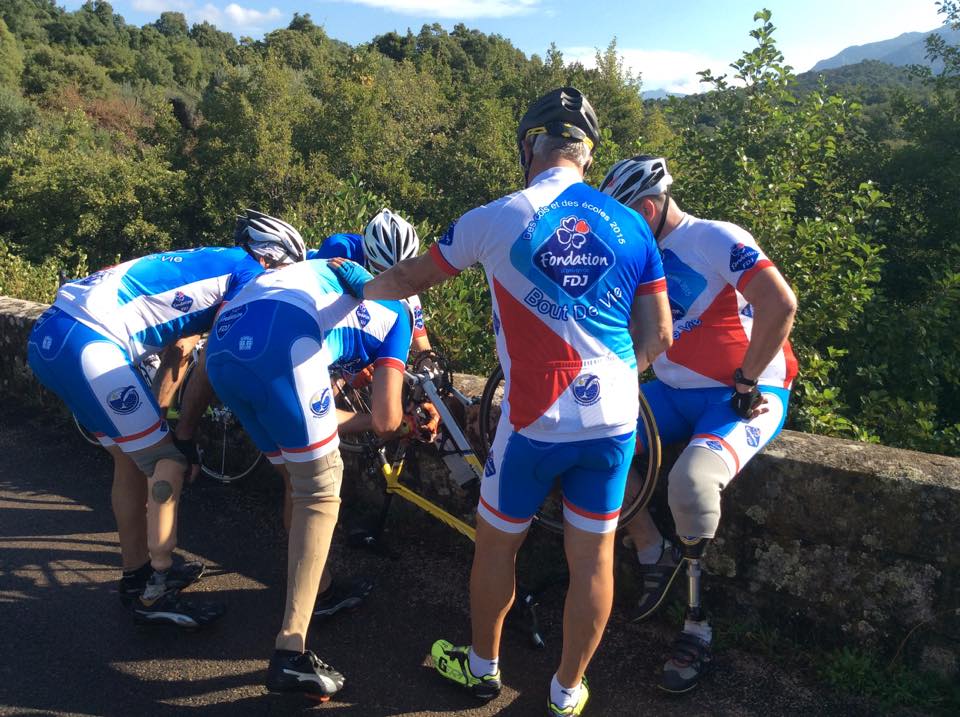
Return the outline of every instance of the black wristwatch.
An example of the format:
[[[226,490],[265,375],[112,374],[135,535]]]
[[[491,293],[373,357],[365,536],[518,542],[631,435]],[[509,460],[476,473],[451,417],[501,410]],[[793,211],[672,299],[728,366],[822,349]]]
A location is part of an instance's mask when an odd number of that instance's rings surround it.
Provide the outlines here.
[[[757,380],[751,380],[746,378],[743,373],[741,368],[737,368],[734,373],[734,380],[735,384],[745,385],[751,388],[757,386],[758,382]]]

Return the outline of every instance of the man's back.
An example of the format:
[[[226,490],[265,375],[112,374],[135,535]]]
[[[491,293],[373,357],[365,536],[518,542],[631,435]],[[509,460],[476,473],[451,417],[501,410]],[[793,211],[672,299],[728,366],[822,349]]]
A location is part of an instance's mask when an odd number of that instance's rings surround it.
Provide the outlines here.
[[[541,173],[528,188],[465,214],[431,249],[434,257],[456,272],[479,260],[486,270],[494,305],[493,323],[500,359],[507,377],[507,408],[513,427],[528,437],[553,441],[570,441],[623,433],[635,424],[637,412],[636,363],[628,326],[635,294],[662,290],[663,282],[658,255],[648,228],[637,215],[582,182],[577,170],[557,167]]]
[[[245,313],[247,304],[264,299],[283,302],[299,307],[313,318],[321,332],[330,363],[341,365],[347,370],[360,369],[375,359],[396,360],[402,369],[409,348],[411,325],[408,312],[399,301],[360,301],[346,294],[325,260],[308,260],[279,270],[265,272],[242,290],[218,319],[215,329],[219,339],[223,339],[233,324]],[[250,336],[250,353],[273,348],[268,336]]]
[[[229,300],[251,279],[262,272],[263,268],[241,248],[204,247],[196,249],[157,253],[107,268],[61,287],[55,301],[57,307],[126,348],[133,362],[159,350],[181,336],[199,333],[208,330],[222,302]]]

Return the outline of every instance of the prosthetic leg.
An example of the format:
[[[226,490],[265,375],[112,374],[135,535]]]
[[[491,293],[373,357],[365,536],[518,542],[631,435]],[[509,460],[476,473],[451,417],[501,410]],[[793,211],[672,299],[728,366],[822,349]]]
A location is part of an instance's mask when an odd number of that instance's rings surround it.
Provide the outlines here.
[[[688,538],[680,536],[680,550],[687,566],[687,604],[686,619],[695,622],[706,622],[706,615],[702,604],[701,589],[701,577],[702,571],[701,562],[708,542],[707,538]]]
[[[701,677],[709,669],[712,659],[711,647],[712,631],[707,621],[701,598],[701,562],[709,539],[703,538],[688,538],[680,537],[680,545],[684,561],[687,565],[687,607],[683,628],[673,645],[670,658],[664,665],[659,687],[665,691],[677,694],[686,692],[696,687]]]

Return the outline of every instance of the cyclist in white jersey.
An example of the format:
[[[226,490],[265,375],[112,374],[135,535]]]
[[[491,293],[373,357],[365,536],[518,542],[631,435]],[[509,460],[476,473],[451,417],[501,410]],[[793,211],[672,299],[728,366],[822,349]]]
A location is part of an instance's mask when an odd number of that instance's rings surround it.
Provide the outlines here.
[[[712,632],[700,601],[700,561],[708,541],[714,537],[720,520],[720,493],[746,463],[779,433],[786,417],[790,388],[798,367],[788,340],[797,303],[791,288],[748,232],[730,223],[698,219],[682,212],[668,191],[672,182],[664,158],[642,155],[614,164],[599,189],[639,212],[654,231],[662,256],[673,320],[673,345],[652,363],[656,379],[642,386],[663,443],[688,442],[669,474],[668,499],[680,544],[676,547],[664,539],[646,511],[627,527],[639,559],[644,583],[637,619],[644,619],[658,608],[683,565],[687,564],[689,597],[686,621],[662,673],[661,688],[680,693],[693,688],[710,665]]]
[[[392,436],[403,420],[401,393],[412,324],[409,312],[401,302],[359,301],[347,295],[325,261],[309,260],[292,267],[262,274],[247,285],[220,315],[208,339],[207,364],[210,379],[220,399],[231,408],[255,443],[291,486],[286,607],[265,683],[271,691],[301,691],[324,701],[343,687],[343,676],[306,649],[306,637],[339,510],[342,472],[338,431],[373,431],[384,437]],[[372,412],[357,414],[336,409],[329,377],[329,368],[341,365],[355,371],[373,363]]]
[[[366,284],[352,279],[354,265],[338,263],[345,283],[365,298],[402,297],[436,284],[480,261],[490,284],[498,354],[506,376],[502,415],[482,481],[471,584],[472,646],[462,648],[440,639],[432,648],[435,669],[479,698],[492,699],[500,692],[499,645],[503,620],[515,596],[515,557],[537,509],[557,479],[563,488],[565,543],[570,580],[565,607],[563,649],[559,669],[552,679],[546,712],[553,717],[581,715],[588,696],[584,674],[602,635],[612,605],[614,533],[624,493],[627,468],[633,454],[638,406],[637,360],[648,363],[670,343],[670,321],[662,267],[650,232],[640,217],[582,182],[599,137],[596,114],[578,90],[565,86],[535,101],[521,121],[517,138],[527,188],[464,214],[424,256],[403,262]]]
[[[124,572],[120,585],[121,599],[131,604],[136,622],[163,623],[189,628],[208,624],[223,615],[224,607],[216,603],[196,603],[179,598],[177,591],[199,577],[203,566],[197,563],[173,566],[176,531],[177,504],[185,472],[197,459],[191,433],[206,404],[196,405],[206,379],[200,366],[191,382],[175,436],[171,436],[159,404],[135,365],[185,337],[208,331],[219,308],[264,268],[303,259],[303,241],[289,224],[250,211],[244,220],[256,236],[242,248],[211,247],[154,254],[110,267],[61,287],[53,305],[37,320],[28,342],[28,362],[38,379],[63,399],[82,424],[96,435],[115,461],[112,504],[118,527]]]

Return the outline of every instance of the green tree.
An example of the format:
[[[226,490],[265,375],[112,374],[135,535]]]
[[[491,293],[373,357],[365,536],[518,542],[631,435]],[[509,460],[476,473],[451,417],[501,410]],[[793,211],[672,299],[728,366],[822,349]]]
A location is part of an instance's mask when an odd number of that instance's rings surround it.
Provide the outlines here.
[[[65,116],[63,126],[28,131],[0,161],[0,230],[26,259],[39,263],[49,257],[75,261],[86,256],[93,268],[169,247],[176,233],[177,210],[183,199],[184,174],[172,170],[153,148],[122,145],[120,141],[104,146],[88,119],[78,112]]]
[[[20,81],[20,77],[23,70],[23,55],[14,36],[9,30],[5,22],[0,17],[0,86],[11,87],[17,87]]]
[[[750,33],[758,45],[732,64],[734,84],[707,71],[700,74],[714,90],[691,100],[670,103],[679,141],[675,150],[677,190],[684,207],[701,216],[732,221],[753,233],[793,286],[801,303],[792,339],[801,367],[791,411],[797,426],[807,430],[861,436],[866,435],[854,424],[850,408],[836,385],[839,362],[845,354],[850,327],[861,318],[879,277],[881,245],[875,235],[878,212],[884,205],[880,191],[846,172],[849,156],[866,150],[856,129],[860,108],[839,96],[813,92],[799,98],[794,88],[795,77],[775,45],[769,11],[757,12],[758,27]]]

